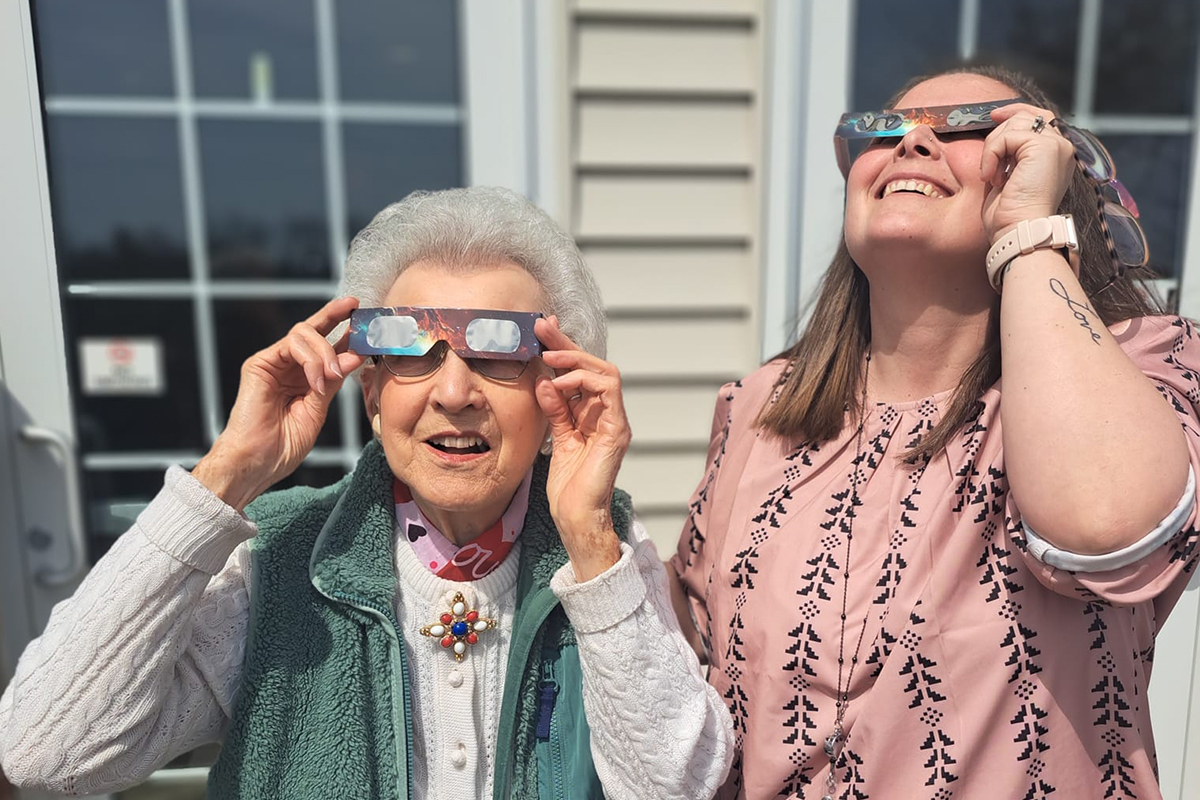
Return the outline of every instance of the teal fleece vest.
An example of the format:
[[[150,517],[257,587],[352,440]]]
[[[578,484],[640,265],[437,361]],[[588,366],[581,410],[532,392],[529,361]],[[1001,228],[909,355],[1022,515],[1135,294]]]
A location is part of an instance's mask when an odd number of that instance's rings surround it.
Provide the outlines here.
[[[410,798],[412,746],[411,705],[403,640],[393,611],[397,584],[392,563],[394,512],[391,496],[392,476],[378,442],[366,446],[354,473],[324,490],[301,487],[264,495],[246,510],[259,527],[251,546],[252,562],[250,621],[241,685],[220,757],[209,775],[208,796],[219,798]],[[493,798],[603,798],[589,749],[589,733],[583,711],[581,675],[573,631],[548,583],[554,572],[568,560],[550,516],[545,491],[548,458],[539,458],[534,468],[516,586],[517,601],[497,739]],[[628,496],[618,490],[611,509],[620,538],[627,539],[632,514]],[[537,737],[537,723],[548,698],[552,698],[551,737]]]

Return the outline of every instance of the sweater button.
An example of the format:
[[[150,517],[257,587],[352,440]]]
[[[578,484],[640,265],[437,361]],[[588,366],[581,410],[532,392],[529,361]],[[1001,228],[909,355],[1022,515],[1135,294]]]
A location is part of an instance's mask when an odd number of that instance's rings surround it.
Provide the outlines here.
[[[467,758],[465,744],[459,742],[456,747],[457,748],[452,754],[450,758],[452,764],[455,768],[462,769],[467,764]]]
[[[462,673],[457,669],[453,669],[448,673],[447,678],[448,682],[451,687],[457,688],[462,685],[463,681]]]

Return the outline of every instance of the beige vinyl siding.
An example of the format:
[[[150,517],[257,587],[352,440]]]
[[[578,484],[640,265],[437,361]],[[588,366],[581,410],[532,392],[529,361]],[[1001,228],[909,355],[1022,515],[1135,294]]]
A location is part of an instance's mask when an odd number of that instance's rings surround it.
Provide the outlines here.
[[[622,371],[633,442],[618,483],[633,494],[635,507],[665,557],[674,551],[690,496],[702,475],[717,389],[757,367],[760,348],[760,169],[762,126],[761,95],[763,61],[761,0],[574,0],[568,15],[569,102],[568,111],[570,226],[600,283],[610,314],[609,356]]]

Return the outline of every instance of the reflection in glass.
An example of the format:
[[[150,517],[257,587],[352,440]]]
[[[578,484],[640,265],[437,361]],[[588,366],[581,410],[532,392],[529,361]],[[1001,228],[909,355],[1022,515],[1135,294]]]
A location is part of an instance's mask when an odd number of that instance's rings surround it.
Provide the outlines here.
[[[1080,0],[982,0],[978,30],[978,51],[980,61],[1000,63],[1029,75],[1061,106],[1068,109],[1074,105],[1075,66],[1078,43]]]
[[[140,450],[196,450],[205,447],[201,416],[192,302],[188,300],[122,300],[68,297],[63,301],[68,345],[67,352],[80,445],[83,453]],[[160,395],[92,395],[85,392],[78,342],[84,337],[152,338],[161,343],[165,393]]]
[[[1177,277],[1180,273],[1183,238],[1186,225],[1187,191],[1186,179],[1190,172],[1191,135],[1104,135],[1102,140],[1112,155],[1117,168],[1117,176],[1133,195],[1141,212],[1139,221],[1146,235],[1149,246],[1150,265],[1160,276]]]
[[[1105,0],[1102,6],[1099,56],[1093,104],[1094,111],[1125,114],[1178,114],[1189,115],[1193,112],[1197,43],[1196,31],[1200,17],[1200,8],[1195,0]]]
[[[167,5],[163,0],[36,0],[33,5],[40,74],[45,93],[49,95],[170,96],[174,94],[173,73],[169,45]]]
[[[187,3],[193,66],[194,94],[206,98],[252,98],[258,100],[314,100],[318,93],[313,3],[288,0],[203,0]]]
[[[214,307],[217,341],[219,378],[221,387],[222,419],[227,418],[236,398],[239,385],[241,364],[251,355],[285,336],[291,327],[310,316],[324,304],[323,300],[265,300],[216,300]],[[335,401],[331,404],[326,422],[315,444],[319,447],[335,447],[341,444],[339,403]]]
[[[456,126],[370,124],[348,124],[343,127],[348,236],[352,236],[370,221],[376,213],[388,204],[399,200],[414,190],[435,190],[460,186],[463,181],[461,128]]]
[[[921,3],[917,14],[912,5],[891,0],[857,0],[856,33],[852,91],[852,110],[865,110],[882,108],[896,91],[911,77],[937,71],[954,63],[958,52],[959,0],[929,0]]]
[[[286,121],[205,120],[200,122],[200,144],[211,276],[215,277],[257,279],[280,278],[324,279],[330,275],[320,128],[317,123]]]
[[[176,123],[172,119],[136,118],[109,118],[52,114],[46,118],[49,173],[57,256],[64,282],[100,279],[153,279],[186,278],[189,274]]]
[[[457,103],[459,96],[459,73],[457,4],[452,2],[360,2],[335,3],[341,99],[351,101],[430,103]]]

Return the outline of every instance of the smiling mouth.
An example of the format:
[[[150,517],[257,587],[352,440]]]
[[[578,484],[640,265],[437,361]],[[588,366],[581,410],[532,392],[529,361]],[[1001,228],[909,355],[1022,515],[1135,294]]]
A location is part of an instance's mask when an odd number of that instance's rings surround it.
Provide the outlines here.
[[[441,436],[429,438],[425,442],[435,449],[441,452],[454,455],[464,455],[481,454],[490,451],[490,447],[485,440],[477,436]]]
[[[881,199],[895,193],[911,193],[920,194],[933,199],[941,199],[945,196],[935,187],[928,183],[909,179],[892,181],[885,186],[881,194]]]

